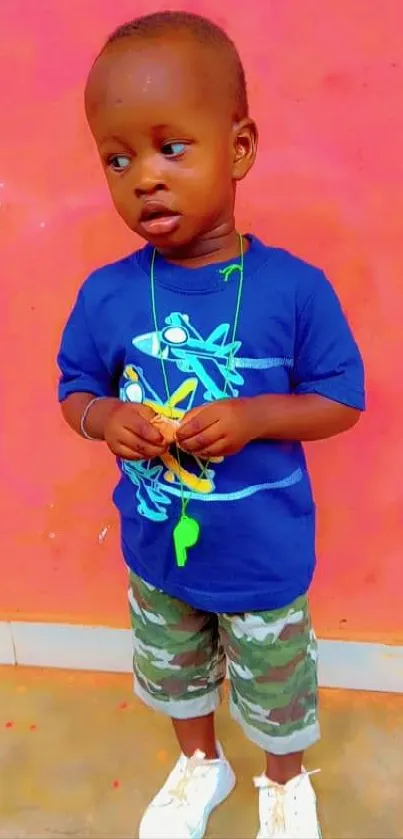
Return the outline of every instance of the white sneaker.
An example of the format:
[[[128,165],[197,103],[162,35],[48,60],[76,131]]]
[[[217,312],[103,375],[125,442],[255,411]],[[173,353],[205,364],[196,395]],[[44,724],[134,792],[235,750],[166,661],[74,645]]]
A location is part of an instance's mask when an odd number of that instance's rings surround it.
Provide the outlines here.
[[[309,777],[313,772],[308,773],[304,769],[303,772],[283,786],[271,781],[264,775],[255,779],[255,785],[259,790],[259,805],[260,827],[257,839],[321,839],[321,833],[317,815],[316,796]]]
[[[236,782],[234,772],[218,746],[219,758],[214,760],[206,760],[204,754],[198,750],[191,759],[182,755],[161,790],[153,800],[145,812],[139,830],[139,839],[200,839],[204,836],[208,820],[212,810],[224,801],[232,791]]]

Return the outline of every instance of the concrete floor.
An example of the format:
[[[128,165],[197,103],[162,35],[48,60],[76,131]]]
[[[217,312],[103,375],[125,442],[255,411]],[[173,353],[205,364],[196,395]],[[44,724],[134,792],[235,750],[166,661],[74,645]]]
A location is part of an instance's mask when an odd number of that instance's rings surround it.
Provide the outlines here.
[[[131,678],[125,676],[0,667],[0,836],[4,839],[33,839],[47,837],[84,837],[119,839],[137,836],[138,821],[147,802],[162,782],[176,756],[176,749],[168,721],[140,706],[131,694]],[[308,768],[322,768],[314,780],[319,796],[323,832],[326,839],[401,839],[403,835],[403,696],[334,691],[321,691],[323,741],[310,752],[307,762]],[[242,839],[257,836],[256,794],[251,785],[252,776],[262,771],[263,763],[258,751],[246,741],[223,708],[219,722],[220,737],[238,774],[238,785],[232,796],[211,819],[208,837]]]

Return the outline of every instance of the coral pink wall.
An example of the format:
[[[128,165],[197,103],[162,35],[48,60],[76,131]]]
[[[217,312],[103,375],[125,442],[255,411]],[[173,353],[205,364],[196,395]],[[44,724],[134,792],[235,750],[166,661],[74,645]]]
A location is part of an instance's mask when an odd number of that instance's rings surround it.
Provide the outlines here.
[[[227,27],[238,43],[249,74],[251,103],[262,133],[258,166],[239,196],[239,224],[325,268],[338,290],[364,352],[368,372],[369,412],[357,429],[343,439],[312,447],[311,458],[320,510],[319,563],[313,598],[318,630],[322,636],[403,641],[402,484],[403,469],[401,360],[402,356],[403,196],[402,38],[403,4],[400,0],[270,0],[254,0],[251,5],[223,0],[218,19],[214,0],[170,4],[212,15]],[[2,0],[0,8],[1,68],[0,196],[1,284],[1,442],[0,617],[126,625],[124,569],[119,559],[117,521],[108,498],[115,470],[103,448],[83,443],[63,426],[55,399],[56,373],[54,362],[60,331],[79,284],[94,266],[128,252],[137,244],[113,212],[83,116],[82,87],[91,58],[110,29],[134,14],[165,7],[163,3],[126,0],[40,0],[34,3]]]

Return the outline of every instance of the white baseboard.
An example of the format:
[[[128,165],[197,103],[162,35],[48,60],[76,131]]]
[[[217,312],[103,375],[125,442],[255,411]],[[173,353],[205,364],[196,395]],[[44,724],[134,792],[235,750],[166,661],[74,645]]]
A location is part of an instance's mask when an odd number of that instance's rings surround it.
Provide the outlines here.
[[[131,673],[132,645],[130,629],[116,629],[99,626],[87,626],[64,624],[20,622],[0,622],[0,664],[63,668],[79,670]],[[378,643],[319,640],[319,683],[324,687],[403,693],[403,646],[390,646]]]

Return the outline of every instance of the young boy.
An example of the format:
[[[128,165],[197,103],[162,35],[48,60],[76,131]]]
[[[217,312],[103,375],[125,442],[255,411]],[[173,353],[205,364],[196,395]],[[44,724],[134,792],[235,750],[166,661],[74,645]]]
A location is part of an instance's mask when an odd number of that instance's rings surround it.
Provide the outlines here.
[[[287,253],[236,232],[234,217],[236,186],[250,171],[256,157],[257,129],[249,114],[243,68],[234,45],[218,27],[195,15],[166,11],[133,21],[114,32],[91,68],[85,94],[86,112],[116,209],[129,227],[149,243],[141,250],[92,274],[82,287],[63,335],[59,359],[61,377],[59,394],[66,422],[86,438],[104,441],[120,463],[121,478],[113,498],[120,512],[123,555],[129,570],[136,693],[147,705],[171,717],[182,754],[165,785],[149,806],[140,825],[140,839],[198,839],[204,835],[210,812],[232,792],[236,778],[215,736],[214,718],[228,661],[232,714],[249,739],[265,751],[266,771],[258,780],[260,826],[258,836],[313,839],[320,836],[314,791],[302,763],[303,751],[318,739],[316,649],[307,600],[315,562],[315,511],[301,441],[324,439],[352,428],[364,406],[363,370],[360,355],[333,290],[321,272]]]

